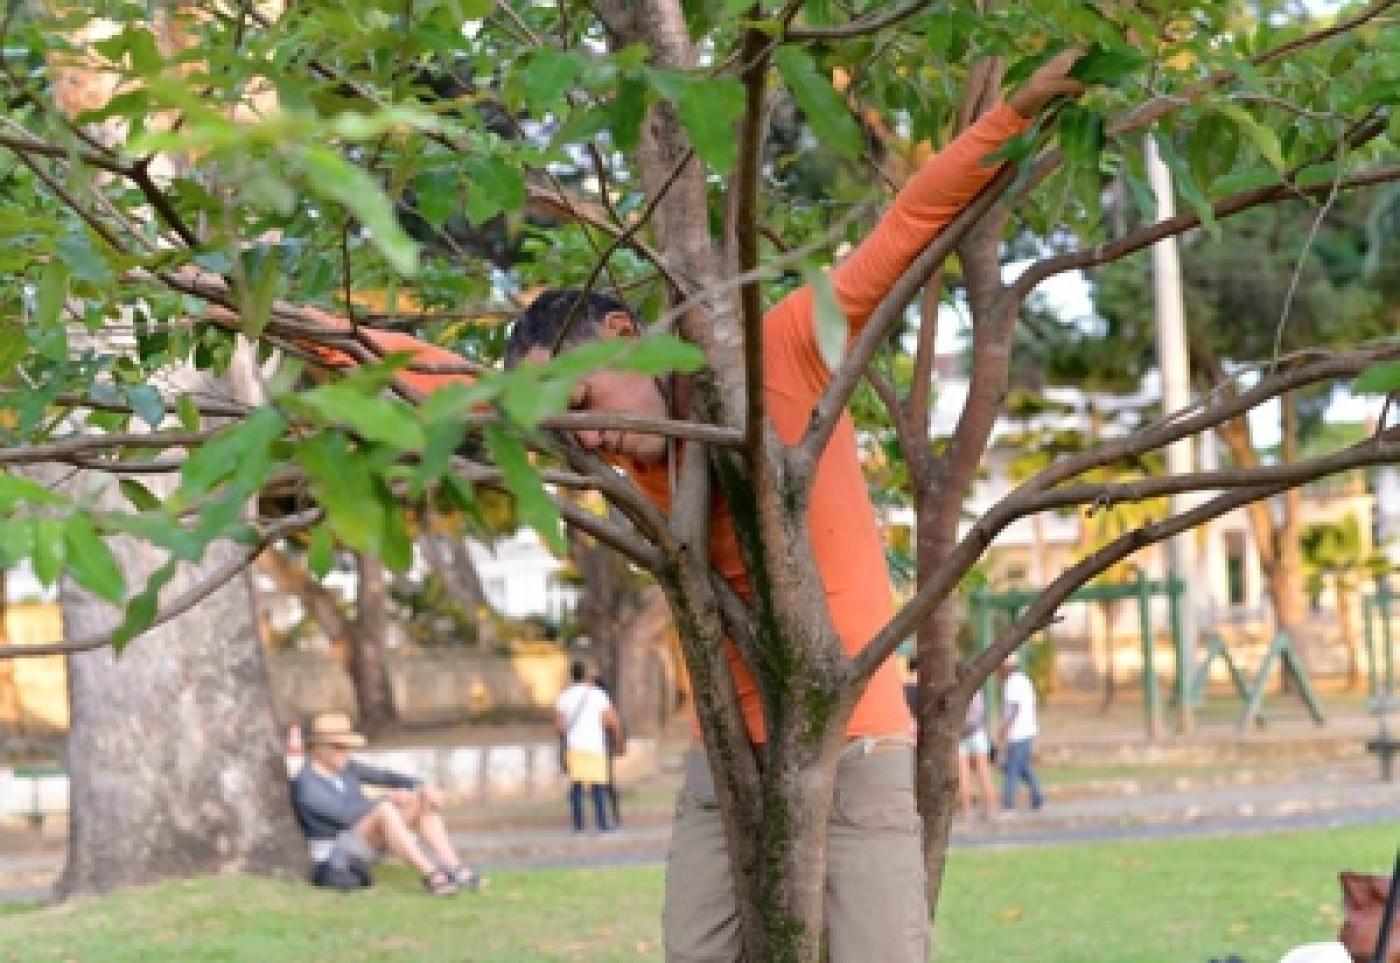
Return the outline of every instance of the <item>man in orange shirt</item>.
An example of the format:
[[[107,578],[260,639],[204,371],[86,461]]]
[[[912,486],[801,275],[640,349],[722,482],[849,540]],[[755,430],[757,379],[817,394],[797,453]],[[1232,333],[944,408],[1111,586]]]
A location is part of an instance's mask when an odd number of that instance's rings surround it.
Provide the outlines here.
[[[911,720],[895,665],[890,660],[873,676],[848,725],[848,746],[839,763],[829,836],[826,910],[829,959],[836,963],[923,963],[930,951],[919,821],[914,804]],[[1071,50],[1052,59],[1004,103],[982,117],[909,180],[875,230],[829,276],[853,338],[910,263],[998,171],[986,158],[1023,130],[1051,99],[1083,91],[1068,74],[1079,54]],[[812,545],[836,628],[850,653],[858,652],[894,614],[883,549],[861,470],[853,422],[846,414],[833,434],[813,481],[809,513]],[[664,926],[668,961],[732,963],[742,952],[727,853],[711,773],[701,750],[689,754],[669,852]],[[765,315],[763,373],[766,407],[782,440],[790,444],[799,439],[830,376],[817,344],[812,289],[803,287],[785,298]],[[539,295],[511,329],[505,364],[548,362],[552,351],[599,338],[640,336],[642,325],[634,312],[618,300],[592,292],[575,312],[579,290],[552,290]],[[575,439],[621,465],[660,508],[669,510],[668,445],[661,436],[622,430],[579,430]],[[642,374],[604,370],[580,379],[569,404],[574,410],[659,417],[672,416],[671,403],[655,380]],[[729,510],[721,503],[713,513],[709,553],[716,568],[744,597],[750,593]],[[757,745],[765,740],[760,700],[751,674],[731,645],[728,655],[751,738]],[[419,374],[420,388],[431,389],[456,378]],[[563,345],[555,345],[561,328],[576,314]]]

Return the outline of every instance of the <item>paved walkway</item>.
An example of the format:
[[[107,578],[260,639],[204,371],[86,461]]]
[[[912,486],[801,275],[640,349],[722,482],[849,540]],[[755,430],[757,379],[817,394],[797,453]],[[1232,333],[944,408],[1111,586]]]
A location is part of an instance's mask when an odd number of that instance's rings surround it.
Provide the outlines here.
[[[1152,744],[1143,741],[1138,708],[1127,704],[1102,717],[1092,707],[1052,706],[1044,713],[1045,736],[1042,747],[1048,802],[1042,812],[1019,812],[1006,819],[954,823],[953,847],[1021,846],[1218,834],[1231,835],[1393,821],[1400,825],[1400,783],[1380,783],[1377,764],[1364,754],[1363,741],[1375,733],[1375,722],[1357,707],[1333,713],[1326,727],[1318,728],[1281,699],[1269,725],[1241,737],[1228,714],[1219,711],[1188,735],[1166,735]],[[484,806],[448,813],[455,838],[466,857],[488,869],[612,865],[662,862],[669,840],[672,802],[679,779],[679,760],[674,752],[664,759],[664,772],[623,792],[624,830],[612,834],[574,833],[567,828],[564,799]],[[60,832],[13,831],[0,834],[0,900],[43,899],[61,867],[65,842]]]

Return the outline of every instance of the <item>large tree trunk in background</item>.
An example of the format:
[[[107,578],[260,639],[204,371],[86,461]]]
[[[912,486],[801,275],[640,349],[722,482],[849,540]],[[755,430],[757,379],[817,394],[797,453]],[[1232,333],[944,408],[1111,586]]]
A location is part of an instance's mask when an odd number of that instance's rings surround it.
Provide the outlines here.
[[[1293,487],[1282,495],[1283,513],[1277,528],[1278,563],[1272,581],[1272,593],[1279,629],[1290,633],[1291,639],[1305,657],[1312,641],[1299,638],[1297,631],[1307,617],[1306,583],[1301,541],[1302,527],[1302,491]],[[1281,436],[1280,459],[1285,465],[1298,461],[1299,428],[1295,400],[1290,393],[1280,398],[1281,420]]]
[[[350,671],[359,710],[359,724],[369,733],[380,732],[397,721],[397,711],[393,695],[386,654],[386,637],[388,628],[387,587],[383,566],[380,560],[357,552],[357,614],[349,644]]]
[[[467,615],[474,628],[475,636],[471,641],[478,644],[491,644],[491,623],[485,591],[467,545],[457,534],[445,532],[427,532],[418,540],[425,560],[442,587],[449,601]]]
[[[571,556],[584,584],[576,615],[579,625],[591,641],[600,674],[629,730],[638,734],[654,731],[666,713],[666,692],[669,687],[658,687],[653,676],[656,665],[664,663],[665,633],[669,623],[669,608],[659,587],[641,584],[625,559],[609,547],[571,531]]]
[[[1261,566],[1268,584],[1268,590],[1278,630],[1293,632],[1305,619],[1307,610],[1301,551],[1300,533],[1301,513],[1300,498],[1296,492],[1289,492],[1282,498],[1283,518],[1277,521],[1269,501],[1258,501],[1245,506],[1245,513]],[[1247,422],[1241,418],[1220,425],[1216,430],[1237,467],[1253,469],[1261,465]],[[1287,460],[1289,446],[1285,440],[1284,455]]]
[[[270,577],[281,591],[295,595],[325,634],[332,652],[349,674],[350,670],[350,640],[356,631],[353,619],[342,610],[336,595],[318,582],[306,568],[275,548],[270,547],[261,554],[257,563],[258,568]]]
[[[300,876],[306,869],[305,848],[291,811],[282,742],[276,729],[263,656],[254,625],[250,581],[246,574],[234,579],[191,611],[136,639],[119,657],[109,648],[72,655],[68,672],[72,718],[68,744],[71,819],[67,862],[56,891],[61,898],[103,893],[119,887],[202,873],[246,872]],[[111,607],[67,581],[61,590],[66,636],[76,637],[110,628],[116,617]],[[164,559],[152,548],[121,538],[109,542],[130,582],[138,586]],[[223,542],[210,546],[201,565],[176,575],[166,594],[183,592],[242,550]]]
[[[321,584],[302,565],[275,549],[267,549],[259,559],[258,567],[273,579],[281,590],[295,595],[322,630],[351,680],[359,723],[370,731],[380,730],[398,719],[386,662],[384,642],[388,625],[386,585],[382,565],[357,554],[358,568],[356,614],[353,618],[343,611],[336,595]]]

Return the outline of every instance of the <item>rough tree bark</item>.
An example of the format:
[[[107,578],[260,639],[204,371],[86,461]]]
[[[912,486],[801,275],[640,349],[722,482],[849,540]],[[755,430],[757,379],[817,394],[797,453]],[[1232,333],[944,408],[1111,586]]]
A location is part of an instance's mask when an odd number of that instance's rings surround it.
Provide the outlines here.
[[[1252,502],[1244,511],[1266,580],[1278,630],[1293,632],[1306,618],[1306,598],[1301,550],[1301,496],[1295,489],[1280,498],[1282,513],[1277,517],[1269,501]],[[1255,469],[1261,464],[1248,421],[1240,417],[1218,427],[1217,434],[1225,444],[1235,465],[1240,468]],[[1292,420],[1286,413],[1282,422],[1285,429],[1283,451],[1286,461],[1291,460],[1290,452],[1296,451],[1296,439],[1288,442],[1288,428]],[[1284,412],[1292,411],[1293,406],[1285,402]]]
[[[378,559],[362,553],[357,553],[357,591],[355,629],[349,649],[350,673],[356,693],[361,727],[369,734],[382,732],[398,720],[387,661],[386,637],[389,624],[387,586],[383,564]]]
[[[244,573],[189,612],[140,637],[118,656],[110,647],[72,655],[68,663],[72,715],[68,746],[71,821],[66,864],[56,890],[60,899],[107,892],[116,888],[202,873],[245,872],[301,877],[305,870],[305,849],[291,812],[282,742],[276,729],[262,649],[254,626],[250,579]],[[116,617],[111,607],[69,582],[62,589],[65,632],[72,638],[111,627]],[[130,582],[137,585],[164,560],[148,545],[120,537],[109,542]],[[177,573],[166,591],[172,595],[195,585],[241,550],[216,542],[200,564]]]

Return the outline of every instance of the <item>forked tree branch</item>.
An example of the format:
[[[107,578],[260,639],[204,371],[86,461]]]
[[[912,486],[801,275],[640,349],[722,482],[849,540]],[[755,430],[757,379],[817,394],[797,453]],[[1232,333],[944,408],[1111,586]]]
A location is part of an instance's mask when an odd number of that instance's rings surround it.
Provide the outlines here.
[[[1400,344],[1372,352],[1357,352],[1268,379],[1250,391],[1210,407],[1192,418],[1167,422],[1057,464],[1022,484],[987,511],[919,588],[916,594],[855,658],[856,678],[866,679],[938,604],[942,603],[1000,533],[1015,520],[1047,508],[1093,503],[1100,495],[1149,498],[1178,491],[1208,490],[1228,486],[1271,494],[1338,471],[1395,460],[1400,429],[1385,433],[1383,445],[1372,438],[1342,451],[1303,462],[1255,471],[1216,472],[1147,480],[1122,486],[1104,485],[1049,490],[1049,486],[1118,459],[1156,449],[1187,435],[1195,434],[1238,415],[1278,395],[1302,386],[1355,374],[1385,357],[1400,357]],[[1264,496],[1231,503],[1224,511]]]

